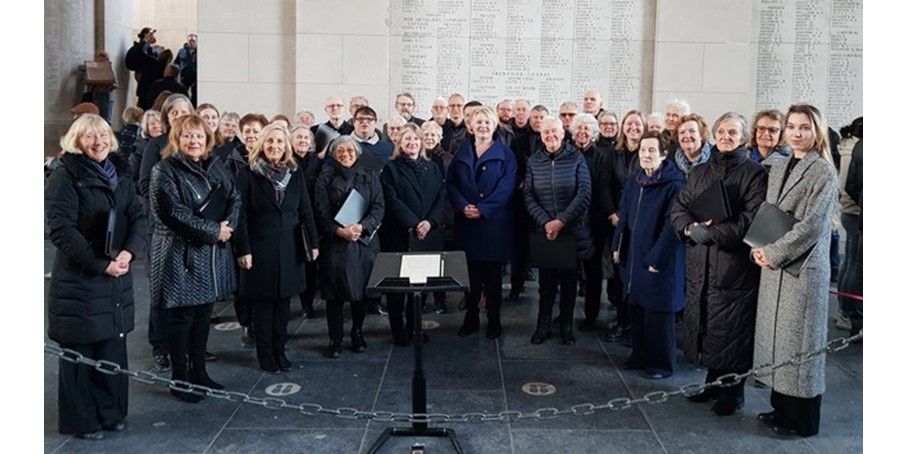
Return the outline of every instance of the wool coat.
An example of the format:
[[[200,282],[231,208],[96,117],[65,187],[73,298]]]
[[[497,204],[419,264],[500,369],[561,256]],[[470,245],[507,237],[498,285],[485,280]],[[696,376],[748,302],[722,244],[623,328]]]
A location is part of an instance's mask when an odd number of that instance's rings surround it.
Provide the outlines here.
[[[320,236],[320,271],[323,284],[321,289],[324,300],[359,301],[365,299],[367,283],[377,254],[380,250],[380,240],[377,232],[382,223],[385,209],[384,198],[378,173],[365,167],[358,161],[350,169],[338,169],[339,165],[334,161],[328,161],[316,182],[314,199],[315,205],[316,223]],[[350,242],[336,235],[336,231],[340,226],[333,220],[352,189],[356,189],[368,203],[364,218],[360,222],[363,228],[362,237],[371,237],[367,245],[361,241]]]
[[[513,217],[510,202],[515,186],[517,169],[515,155],[502,143],[496,140],[480,157],[476,156],[473,140],[463,141],[448,169],[446,187],[449,201],[455,212],[455,249],[465,251],[468,261],[504,261],[510,258],[513,248]],[[462,210],[469,204],[475,205],[482,214],[478,219],[467,219]]]
[[[693,168],[687,175],[687,181],[675,201],[671,212],[672,223],[679,237],[686,241],[686,304],[684,314],[684,351],[688,361],[713,369],[732,370],[747,369],[751,366],[759,274],[759,269],[750,258],[750,248],[742,241],[765,196],[767,174],[763,167],[748,158],[745,146],[729,152],[716,152],[709,161]],[[683,233],[691,223],[707,221],[693,217],[691,205],[715,180],[721,180],[727,191],[732,216],[721,222],[716,222],[708,228],[709,238],[704,244],[696,244]]]
[[[831,237],[831,222],[837,208],[837,176],[833,164],[814,151],[807,155],[793,168],[782,188],[782,182],[790,157],[771,168],[766,200],[798,219],[792,230],[777,241],[764,247],[765,257],[774,269],[762,269],[759,288],[755,338],[754,365],[760,365],[782,361],[802,352],[815,350],[826,345],[828,325],[828,294],[831,269],[828,251]],[[790,366],[776,370],[775,375],[757,378],[777,391],[788,396],[812,398],[825,392],[825,357],[821,356],[815,360],[798,366]],[[797,278],[781,268],[807,253],[808,255]]]
[[[211,157],[194,164],[178,152],[157,163],[152,170],[149,188],[153,230],[151,246],[150,277],[151,304],[170,309],[203,305],[224,299],[236,290],[236,276],[234,255],[229,244],[219,241],[220,222],[204,218],[199,211],[214,188],[220,185],[226,193],[225,220],[234,228],[238,225],[241,203],[234,181],[221,160]]]
[[[557,152],[551,153],[544,149],[535,151],[529,159],[523,189],[524,200],[535,231],[544,231],[544,225],[557,218],[566,224],[561,233],[568,233],[575,238],[578,258],[584,261],[592,256],[594,248],[589,225],[589,207],[591,203],[591,180],[585,158],[570,144],[565,142]]]
[[[111,152],[108,157],[117,169],[118,183],[114,190],[104,183],[90,166],[89,157],[67,153],[61,159],[61,165],[50,175],[45,192],[45,211],[52,244],[56,247],[56,251],[48,296],[48,337],[62,344],[89,344],[111,339],[122,338],[134,328],[134,304],[131,272],[119,277],[108,276],[105,271],[112,258],[105,253],[108,219],[112,209],[115,214],[118,234],[113,237],[112,251],[128,250],[137,258],[144,248],[146,220],[125,160]]]
[[[278,300],[302,293],[308,285],[315,285],[305,282],[306,252],[302,239],[303,231],[310,249],[318,247],[313,211],[301,168],[293,171],[284,193],[282,201],[278,203],[272,183],[258,172],[246,167],[241,170],[237,179],[237,187],[242,203],[242,210],[239,224],[232,242],[236,257],[252,254],[252,268],[239,270],[239,297],[260,300]]]
[[[635,304],[652,311],[675,312],[684,307],[684,246],[670,222],[671,207],[684,182],[684,175],[670,159],[665,159],[660,168],[648,179],[642,169],[628,179],[624,189],[619,211],[619,220],[611,248],[616,251],[622,248],[626,251],[619,260],[625,290],[630,304]],[[649,267],[655,268],[658,272],[649,272]]]
[[[421,158],[414,160],[401,155],[387,164],[381,174],[381,181],[384,193],[385,207],[384,223],[381,229],[383,251],[404,252],[409,250],[409,233],[423,220],[428,220],[433,230],[442,228],[444,210],[446,203],[445,189],[441,170],[434,162]],[[439,229],[436,233],[441,233]]]

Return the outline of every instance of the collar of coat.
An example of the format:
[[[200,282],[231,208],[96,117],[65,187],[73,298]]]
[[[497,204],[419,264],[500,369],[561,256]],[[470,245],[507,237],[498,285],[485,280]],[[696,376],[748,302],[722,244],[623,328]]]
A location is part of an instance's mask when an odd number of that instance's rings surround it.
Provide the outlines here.
[[[506,154],[511,152],[498,140],[494,140],[490,148],[483,153],[477,160],[474,150],[474,143],[468,139],[463,141],[456,154],[455,159],[471,166],[481,163],[493,160],[506,160]]]
[[[86,183],[107,187],[95,173],[95,172],[87,166],[91,163],[79,161],[90,159],[86,156],[74,153],[64,153],[60,159],[63,167],[70,173],[74,179],[86,180]],[[107,157],[115,167],[119,178],[122,179],[128,175],[131,175],[131,170],[126,161],[116,152],[110,152]]]
[[[800,181],[809,168],[817,162],[817,160],[822,159],[819,150],[813,150],[805,155],[794,167],[784,184],[784,187],[780,188],[779,195],[776,204],[779,204],[786,196]],[[789,160],[793,158],[793,153],[782,162],[785,167],[788,164]]]
[[[553,156],[549,153],[545,147],[535,150],[531,156],[531,160],[536,163],[546,163],[552,161],[561,161],[567,159],[575,158],[579,152],[577,150],[573,145],[568,142],[564,141],[559,149],[555,152]]]

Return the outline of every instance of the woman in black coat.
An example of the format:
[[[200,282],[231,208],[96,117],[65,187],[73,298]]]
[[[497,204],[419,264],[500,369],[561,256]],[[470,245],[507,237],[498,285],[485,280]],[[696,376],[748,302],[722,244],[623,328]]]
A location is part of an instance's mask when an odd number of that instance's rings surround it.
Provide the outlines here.
[[[134,306],[130,261],[144,249],[146,223],[144,212],[136,195],[128,164],[115,153],[117,141],[107,122],[98,115],[86,114],[76,120],[61,141],[62,150],[61,165],[50,175],[45,192],[45,211],[52,244],[57,247],[48,296],[48,337],[64,348],[75,350],[92,359],[112,361],[127,368],[126,335],[134,329]],[[95,440],[103,438],[102,430],[117,431],[125,429],[128,400],[128,379],[124,376],[103,374],[86,366],[59,360],[59,433]],[[109,219],[116,219],[112,235],[108,230]]]
[[[440,230],[445,204],[444,183],[440,168],[426,156],[420,129],[414,123],[408,123],[400,130],[400,138],[391,160],[385,167],[381,175],[386,211],[384,222],[381,229],[382,249],[388,252],[408,252],[410,248],[410,240],[413,236],[422,241],[430,235],[442,235]],[[405,331],[403,321],[403,294],[387,294],[388,314],[394,343],[399,346],[407,346],[413,331],[412,299],[407,297]]]
[[[240,170],[237,185],[242,203],[242,213],[234,244],[234,249],[240,269],[239,280],[239,296],[251,303],[257,358],[261,369],[272,373],[290,370],[291,364],[286,355],[287,327],[289,320],[289,300],[293,295],[301,293],[308,283],[305,279],[307,257],[316,260],[318,255],[317,238],[313,214],[305,180],[293,157],[289,134],[282,126],[270,125],[262,131],[261,138],[252,149],[249,156],[249,166]]]
[[[324,161],[313,152],[314,136],[309,128],[300,124],[292,127],[290,131],[294,159],[304,179],[311,207],[315,207],[313,199],[316,180],[322,169]],[[317,286],[317,276],[318,262],[314,261],[307,264],[305,268],[305,277],[306,285],[304,290],[299,295],[303,316],[310,319],[317,317],[314,307],[314,297]]]
[[[442,127],[433,121],[427,121],[420,126],[425,150],[425,155],[438,166],[441,172],[442,179],[446,177],[447,170],[454,156],[440,144],[444,136]],[[453,249],[454,234],[453,230],[454,218],[454,212],[452,207],[445,203],[440,228],[443,239],[443,247],[445,251]],[[436,292],[433,294],[435,311],[440,314],[447,313],[446,292]]]
[[[686,358],[692,363],[708,368],[706,383],[726,374],[746,372],[752,365],[754,333],[760,269],[748,258],[750,249],[742,240],[766,194],[767,174],[763,167],[749,159],[746,147],[748,130],[745,118],[730,111],[718,118],[713,127],[718,152],[706,163],[693,168],[672,209],[671,215],[673,227],[686,242],[686,304],[684,312],[684,349]],[[724,220],[697,218],[692,209],[693,202],[717,180],[727,189],[730,217]],[[725,388],[714,387],[689,399],[704,403],[712,398],[718,399],[711,411],[719,415],[731,415],[744,404],[744,383]]]
[[[221,160],[210,155],[215,139],[205,121],[193,114],[176,121],[170,135],[171,139],[164,151],[165,157],[151,170],[150,199],[153,221],[152,250],[150,266],[150,291],[152,307],[166,307],[168,322],[168,334],[173,378],[220,389],[224,388],[208,376],[205,365],[205,354],[209,328],[209,318],[215,301],[222,300],[235,291],[235,266],[232,250],[227,243],[231,238],[240,214],[240,200],[232,178]],[[189,402],[199,402],[203,396],[171,389],[176,398]]]
[[[589,226],[589,208],[591,197],[591,180],[585,158],[572,145],[564,142],[564,133],[562,121],[550,116],[542,120],[540,130],[544,149],[535,151],[528,161],[523,191],[526,207],[536,231],[542,231],[551,242],[561,235],[571,235],[575,240],[579,260],[587,260],[592,256],[594,247]],[[567,345],[575,343],[573,331],[573,315],[577,284],[577,269],[561,269],[539,268],[539,308],[537,328],[531,339],[532,344],[542,344],[551,334],[551,313],[558,286],[560,286],[560,332],[562,343]]]
[[[365,290],[380,244],[377,232],[384,216],[384,199],[378,173],[366,168],[359,163],[361,148],[352,137],[344,135],[332,141],[329,148],[330,160],[317,179],[315,190],[316,223],[321,236],[322,264],[322,295],[326,301],[327,317],[330,341],[328,356],[336,359],[342,354],[343,320],[342,308],[345,301],[350,301],[352,317],[351,339],[353,352],[364,352],[367,346],[362,334],[362,327],[367,312]],[[353,188],[363,197],[367,206],[363,217],[359,222],[341,226],[334,220]]]
[[[620,207],[620,218],[613,241],[613,261],[620,264],[628,295],[628,307],[631,326],[632,352],[622,369],[643,369],[649,379],[667,378],[673,374],[675,350],[674,314],[684,306],[684,255],[683,246],[672,226],[670,216],[671,206],[684,181],[684,176],[671,159],[666,159],[669,153],[667,140],[655,130],[642,134],[639,152],[641,170],[627,180]]]

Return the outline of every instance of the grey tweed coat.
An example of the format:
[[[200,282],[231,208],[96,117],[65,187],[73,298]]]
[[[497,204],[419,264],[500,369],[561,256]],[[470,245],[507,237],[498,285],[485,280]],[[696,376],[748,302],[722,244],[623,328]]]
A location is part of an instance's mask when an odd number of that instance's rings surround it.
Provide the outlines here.
[[[784,237],[764,248],[765,258],[774,266],[774,270],[762,269],[759,292],[755,335],[754,366],[783,361],[800,352],[814,350],[825,345],[827,339],[830,266],[829,253],[832,217],[837,206],[837,181],[834,166],[815,152],[810,152],[793,168],[783,188],[781,186],[790,157],[772,167],[769,176],[766,200],[800,220]],[[758,379],[777,391],[788,396],[811,398],[824,393],[825,389],[825,357],[799,366],[790,366],[778,369],[774,375]],[[807,252],[812,245],[816,245],[803,265],[800,275],[796,277],[782,270],[784,266]]]

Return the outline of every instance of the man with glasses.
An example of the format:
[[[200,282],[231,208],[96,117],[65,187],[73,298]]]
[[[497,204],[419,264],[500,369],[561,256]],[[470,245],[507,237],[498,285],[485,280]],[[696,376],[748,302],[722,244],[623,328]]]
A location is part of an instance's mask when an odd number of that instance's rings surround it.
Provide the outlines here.
[[[465,131],[464,112],[465,102],[465,98],[458,93],[454,93],[449,96],[447,104],[448,112],[448,120],[442,125],[442,132],[441,147],[446,150],[450,148],[451,142],[455,136],[462,135]]]
[[[331,140],[341,135],[347,135],[352,133],[354,128],[342,119],[344,103],[340,97],[332,96],[325,100],[324,110],[328,117],[328,121],[318,125],[310,127],[315,139],[316,150],[319,154],[324,151]]]
[[[433,102],[431,108],[431,112],[432,116],[431,120],[435,122],[437,125],[442,127],[442,133],[444,124],[448,121],[448,104],[447,100],[442,97],[437,97]]]
[[[407,122],[417,124],[415,125],[420,126],[426,121],[413,115],[415,108],[415,103],[414,98],[409,92],[402,92],[397,95],[395,99],[395,112]],[[387,124],[386,122],[383,128],[384,135],[388,137]]]
[[[571,140],[570,127],[571,122],[578,112],[578,108],[577,104],[571,101],[565,101],[560,105],[559,112],[559,117],[563,125],[565,133],[565,140],[567,141]]]
[[[353,117],[354,130],[352,136],[355,141],[359,144],[362,151],[362,158],[367,155],[376,157],[379,162],[379,168],[389,161],[394,148],[393,144],[380,138],[376,128],[377,115],[375,111],[368,106],[361,106],[355,113]]]

